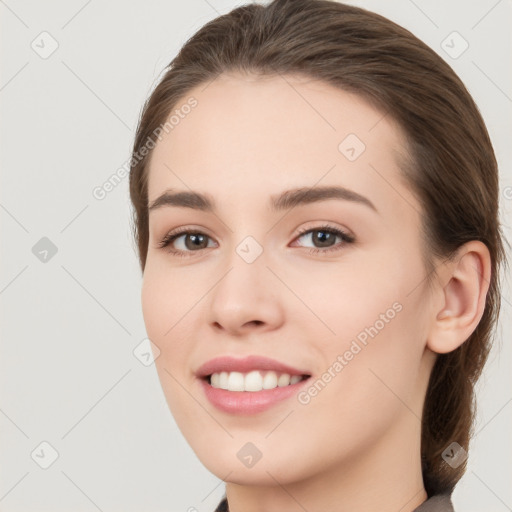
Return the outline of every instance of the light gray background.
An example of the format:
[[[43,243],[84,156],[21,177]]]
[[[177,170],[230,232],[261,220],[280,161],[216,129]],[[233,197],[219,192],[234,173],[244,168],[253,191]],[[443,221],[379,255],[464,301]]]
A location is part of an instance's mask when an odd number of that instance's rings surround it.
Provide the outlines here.
[[[179,432],[168,409],[153,365],[145,366],[132,353],[146,336],[140,306],[140,275],[129,224],[128,179],[124,179],[104,200],[96,200],[91,193],[127,162],[141,105],[167,64],[190,35],[210,19],[238,5],[233,1],[212,0],[125,2],[118,0],[57,0],[50,2],[0,0],[2,65],[0,69],[1,153],[0,221],[2,230],[0,292],[1,307],[0,406],[0,510],[4,512],[55,511],[160,511],[213,510],[224,492],[224,484],[204,468]],[[501,168],[501,210],[508,238],[512,200],[511,147],[512,76],[511,69],[511,0],[481,0],[477,2],[434,0],[362,0],[350,2],[387,16],[415,33],[450,63],[471,91],[489,127]],[[505,289],[500,329],[501,355],[494,351],[479,388],[479,432],[470,450],[469,469],[453,494],[456,512],[512,511],[511,431],[512,405],[510,330],[511,294],[508,285]],[[455,30],[470,44],[468,50],[454,60],[440,45]],[[58,252],[43,263],[31,250],[42,237],[50,238]],[[47,470],[38,465],[50,462],[51,450],[40,445],[45,440],[60,454]],[[51,48],[51,37],[59,46],[47,59],[39,55]],[[46,30],[52,37],[39,35]]]

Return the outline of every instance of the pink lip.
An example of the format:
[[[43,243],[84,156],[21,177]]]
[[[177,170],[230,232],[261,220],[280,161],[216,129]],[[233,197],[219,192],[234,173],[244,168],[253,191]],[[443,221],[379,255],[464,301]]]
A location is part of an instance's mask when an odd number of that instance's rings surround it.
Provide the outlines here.
[[[224,371],[228,372],[237,371],[242,373],[246,373],[255,370],[262,370],[275,371],[281,373],[287,373],[291,375],[310,375],[307,371],[303,371],[292,367],[278,361],[262,356],[252,355],[241,359],[228,356],[218,357],[211,360],[202,365],[196,372],[197,378],[203,378],[212,374]]]
[[[254,392],[248,391],[230,391],[214,387],[205,379],[201,379],[200,383],[208,400],[218,409],[229,414],[246,415],[259,413],[284,400],[292,396],[296,395],[299,391],[309,380],[309,378],[292,385]]]

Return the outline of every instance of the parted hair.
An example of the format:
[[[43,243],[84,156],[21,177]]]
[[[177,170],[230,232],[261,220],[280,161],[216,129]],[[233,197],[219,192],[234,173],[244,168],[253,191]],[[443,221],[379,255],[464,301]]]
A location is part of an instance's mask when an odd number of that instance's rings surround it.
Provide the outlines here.
[[[410,32],[384,17],[364,9],[329,0],[275,0],[267,4],[246,4],[214,19],[203,26],[183,45],[142,107],[133,146],[130,176],[130,195],[133,207],[132,226],[142,272],[145,266],[149,240],[147,178],[151,151],[142,151],[178,104],[198,85],[207,84],[223,73],[238,72],[266,75],[302,75],[320,80],[360,96],[398,123],[405,135],[407,155],[399,164],[404,179],[421,204],[423,256],[429,283],[436,277],[436,261],[453,258],[461,244],[477,239],[487,245],[491,258],[491,275],[483,316],[471,336],[454,351],[438,355],[430,377],[422,414],[421,452],[423,480],[428,495],[451,492],[466,470],[466,461],[454,469],[443,460],[442,453],[454,440],[467,451],[473,434],[476,413],[475,386],[488,357],[495,333],[500,307],[500,269],[506,262],[503,237],[499,220],[499,184],[497,163],[489,135],[478,108],[464,85],[449,65],[429,47]]]

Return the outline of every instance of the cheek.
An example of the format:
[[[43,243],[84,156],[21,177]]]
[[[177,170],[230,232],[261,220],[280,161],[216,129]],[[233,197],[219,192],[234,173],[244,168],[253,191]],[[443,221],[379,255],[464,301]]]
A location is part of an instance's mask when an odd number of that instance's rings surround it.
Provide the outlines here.
[[[141,299],[143,316],[147,334],[150,339],[161,351],[155,361],[155,366],[168,407],[180,428],[184,429],[183,434],[187,437],[194,429],[190,427],[201,420],[200,411],[190,407],[191,399],[185,388],[189,388],[191,375],[189,371],[191,343],[187,343],[187,336],[190,337],[191,327],[187,313],[197,299],[193,302],[182,293],[176,293],[182,285],[170,276],[160,272],[156,272],[151,266],[146,265],[142,286]]]
[[[144,273],[141,294],[141,303],[144,320],[149,337],[153,336],[157,340],[164,341],[164,344],[171,340],[180,330],[181,319],[191,310],[201,297],[201,291],[198,283],[178,270],[173,272],[156,262],[148,261]]]
[[[151,341],[159,348],[161,354],[155,359],[155,364],[165,389],[173,386],[173,379],[164,369],[173,374],[175,373],[174,367],[183,367],[183,360],[186,356],[187,344],[179,341],[184,335],[184,329],[187,319],[186,315],[189,302],[182,294],[175,292],[180,289],[180,285],[168,275],[156,272],[150,266],[146,266],[141,291],[141,301],[143,317],[147,334]]]
[[[308,337],[315,340],[314,349],[323,366],[316,369],[319,374],[330,370],[336,377],[325,388],[332,388],[317,402],[323,402],[325,406],[338,400],[336,393],[351,392],[342,399],[348,410],[357,410],[363,404],[368,404],[370,410],[383,412],[382,417],[388,417],[387,408],[394,405],[402,407],[394,392],[406,401],[413,398],[418,369],[424,350],[427,326],[428,299],[421,286],[424,273],[420,258],[402,257],[391,251],[375,254],[365,262],[363,257],[358,265],[351,265],[351,272],[340,265],[327,273],[318,271],[307,273],[307,281],[302,280],[299,289],[308,305],[318,318],[311,316],[309,322],[304,322],[303,328],[310,331]]]
[[[150,339],[162,348],[158,342],[162,337],[166,330],[170,328],[171,314],[174,305],[170,294],[166,293],[165,285],[146,265],[142,286],[141,299],[142,311],[147,333]]]
[[[358,264],[351,260],[346,262],[336,262],[327,266],[312,266],[308,269],[298,272],[296,276],[289,274],[288,280],[294,284],[294,292],[308,308],[309,312],[300,304],[295,305],[297,309],[303,309],[305,314],[301,322],[314,328],[322,338],[341,340],[348,340],[360,335],[364,339],[366,329],[376,325],[377,330],[381,331],[398,318],[397,310],[403,306],[407,294],[412,287],[408,283],[414,282],[410,274],[416,274],[415,269],[407,268],[407,263],[398,266],[391,257],[389,262],[381,255],[375,254],[365,260],[360,260]]]
[[[191,365],[192,356],[198,343],[198,330],[205,317],[206,294],[211,287],[211,276],[201,276],[192,269],[171,269],[157,261],[148,260],[143,277],[141,296],[142,311],[147,335],[160,351],[159,355],[155,360],[155,366],[158,372],[164,392],[167,396],[168,402],[181,400],[190,401],[190,397],[184,392],[182,385],[188,388],[195,379]]]

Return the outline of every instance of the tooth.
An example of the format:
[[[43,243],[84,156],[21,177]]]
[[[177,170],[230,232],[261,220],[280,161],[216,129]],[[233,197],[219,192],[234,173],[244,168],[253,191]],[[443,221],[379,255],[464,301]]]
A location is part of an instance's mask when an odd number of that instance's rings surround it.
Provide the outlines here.
[[[259,371],[255,370],[248,373],[245,377],[245,391],[259,391],[262,389],[262,385],[263,379]]]
[[[275,371],[268,371],[263,379],[263,389],[271,389],[276,387],[278,382],[277,377],[277,375]]]
[[[279,377],[277,385],[280,387],[282,387],[286,386],[290,384],[290,375],[285,373],[284,373],[279,376]]]
[[[219,373],[215,373],[211,375],[211,385],[216,388],[219,388],[220,386],[220,375]]]
[[[219,383],[219,387],[223,389],[228,389],[228,372],[223,371],[223,372],[220,373]]]
[[[230,372],[228,382],[228,390],[231,391],[244,391],[244,376],[242,373],[238,372]]]
[[[299,375],[293,375],[290,380],[290,384],[294,384],[300,381],[303,378]]]

